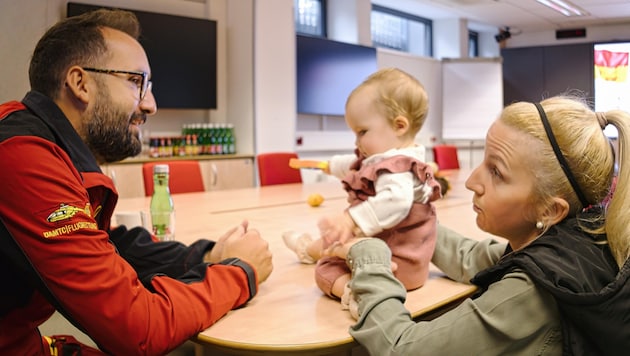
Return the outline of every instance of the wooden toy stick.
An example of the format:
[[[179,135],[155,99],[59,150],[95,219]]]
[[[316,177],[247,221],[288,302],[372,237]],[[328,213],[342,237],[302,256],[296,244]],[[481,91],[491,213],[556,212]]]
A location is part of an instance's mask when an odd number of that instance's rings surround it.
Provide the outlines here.
[[[292,168],[299,169],[316,169],[327,170],[328,168],[328,162],[326,161],[308,160],[291,158],[289,162],[289,166]]]

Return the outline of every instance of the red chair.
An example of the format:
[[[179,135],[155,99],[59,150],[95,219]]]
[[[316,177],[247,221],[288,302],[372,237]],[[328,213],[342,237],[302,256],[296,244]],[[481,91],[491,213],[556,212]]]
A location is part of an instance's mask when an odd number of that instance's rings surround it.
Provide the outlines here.
[[[298,158],[297,153],[283,152],[274,152],[272,153],[265,153],[257,155],[257,161],[260,186],[295,183],[302,183],[302,179],[300,170],[289,167],[289,160],[292,158]]]
[[[153,167],[158,164],[165,164],[169,165],[169,187],[172,194],[195,192],[201,192],[205,191],[200,165],[198,161],[192,160],[176,160],[165,162],[148,162],[143,164],[143,174],[145,193],[146,196],[151,196],[153,193]]]
[[[433,147],[434,162],[438,165],[439,170],[456,169],[460,168],[458,156],[457,151],[457,147],[453,145],[437,145]]]

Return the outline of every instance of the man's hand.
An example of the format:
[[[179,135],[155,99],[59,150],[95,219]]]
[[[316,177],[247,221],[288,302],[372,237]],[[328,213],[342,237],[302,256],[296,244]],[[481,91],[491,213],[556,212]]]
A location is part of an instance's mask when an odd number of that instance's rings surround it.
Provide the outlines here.
[[[237,229],[241,226],[246,233],[248,227],[248,223],[245,219],[240,225],[233,228],[229,230],[216,241],[213,247],[204,257],[204,262],[213,263],[219,263],[223,258],[221,257],[224,243],[227,237],[235,233]]]
[[[205,255],[204,262],[217,263],[227,258],[236,257],[247,263],[256,271],[259,283],[263,282],[268,278],[271,273],[273,268],[271,251],[269,249],[268,242],[261,238],[260,233],[256,230],[248,229],[248,223],[245,221],[240,225],[231,229],[218,239],[210,252]]]

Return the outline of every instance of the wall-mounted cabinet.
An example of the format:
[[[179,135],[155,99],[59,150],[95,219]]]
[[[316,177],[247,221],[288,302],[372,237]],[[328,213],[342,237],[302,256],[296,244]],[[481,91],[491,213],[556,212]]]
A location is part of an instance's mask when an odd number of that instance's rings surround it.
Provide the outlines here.
[[[581,43],[579,44],[536,47],[507,48],[500,51],[503,58],[503,78],[504,100],[505,105],[518,101],[538,102],[545,98],[573,91],[577,91],[591,101],[594,95],[593,63],[593,43]]]

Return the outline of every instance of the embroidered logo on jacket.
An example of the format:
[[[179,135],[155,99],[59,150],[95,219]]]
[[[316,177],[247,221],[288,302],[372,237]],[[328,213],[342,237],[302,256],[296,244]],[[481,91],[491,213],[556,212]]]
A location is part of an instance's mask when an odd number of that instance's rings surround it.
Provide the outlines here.
[[[76,214],[81,212],[85,214],[86,216],[91,217],[91,211],[89,202],[84,208],[77,207],[62,203],[57,209],[48,215],[47,221],[52,223],[72,219]],[[91,229],[95,230],[99,228],[95,222],[87,221],[78,221],[76,222],[70,223],[52,230],[43,232],[43,236],[46,238],[56,237],[62,235],[66,235],[82,229]]]
[[[47,217],[47,221],[52,222],[56,222],[72,218],[76,213],[80,212],[84,212],[86,215],[90,216],[90,207],[89,202],[84,208],[80,208],[69,205],[62,203],[59,208],[54,211]]]

